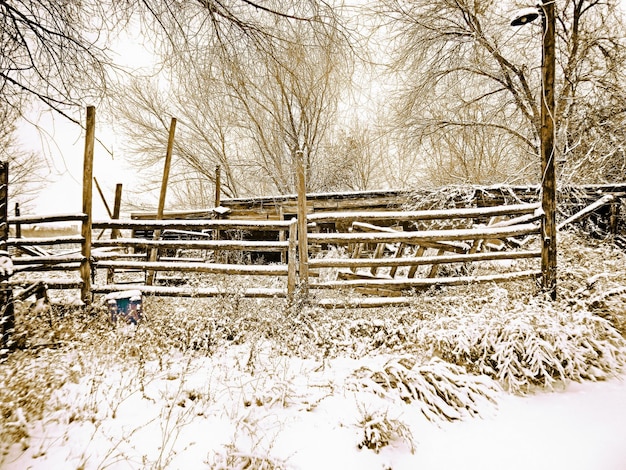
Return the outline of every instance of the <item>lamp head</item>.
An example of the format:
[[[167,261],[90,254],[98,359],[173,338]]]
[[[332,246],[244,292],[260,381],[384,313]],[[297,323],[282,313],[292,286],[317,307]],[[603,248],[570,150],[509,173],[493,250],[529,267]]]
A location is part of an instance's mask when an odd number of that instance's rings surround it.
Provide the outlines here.
[[[521,26],[534,21],[540,16],[540,10],[535,7],[529,7],[531,8],[526,8],[519,11],[517,13],[511,22],[511,26]]]

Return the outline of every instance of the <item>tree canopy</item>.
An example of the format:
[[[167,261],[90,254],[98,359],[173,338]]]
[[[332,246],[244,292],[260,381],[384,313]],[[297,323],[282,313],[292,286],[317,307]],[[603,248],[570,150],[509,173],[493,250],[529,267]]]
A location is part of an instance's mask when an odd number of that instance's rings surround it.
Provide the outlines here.
[[[438,164],[429,174],[440,183],[462,182],[485,183],[505,177],[501,182],[536,181],[539,146],[540,106],[541,22],[520,28],[510,27],[511,15],[523,5],[492,0],[386,0],[377,10],[387,18],[394,38],[393,72],[403,77],[396,101],[396,126],[404,141],[433,157],[430,161]],[[623,34],[623,14],[615,1],[585,0],[556,1],[558,20],[557,30],[556,137],[561,182],[610,181],[623,178],[624,160],[624,142],[626,47]],[[477,137],[482,141],[480,150],[472,143]]]
[[[383,0],[366,5],[356,1],[347,16],[342,2],[318,0],[62,0],[0,0],[0,114],[14,121],[34,99],[75,122],[84,105],[107,101],[127,126],[137,168],[155,167],[162,155],[170,117],[178,117],[180,124],[176,147],[181,198],[210,192],[216,164],[222,169],[224,194],[231,196],[294,191],[293,155],[301,151],[306,158],[309,190],[369,189],[384,182],[386,172],[398,181],[426,184],[537,183],[539,167],[541,24],[512,28],[511,16],[525,4],[519,1],[473,0]],[[626,165],[626,43],[623,35],[624,13],[616,0],[557,0],[557,36],[556,131],[558,177],[561,184],[622,181]],[[116,63],[113,45],[118,35],[128,27],[137,28],[159,61],[152,76],[144,77]],[[370,66],[387,68],[381,84],[359,84],[374,90],[384,107],[363,118],[341,111],[353,89],[355,72]],[[370,24],[379,24],[382,32],[371,58],[354,44],[365,35]],[[353,29],[346,21],[362,23]]]

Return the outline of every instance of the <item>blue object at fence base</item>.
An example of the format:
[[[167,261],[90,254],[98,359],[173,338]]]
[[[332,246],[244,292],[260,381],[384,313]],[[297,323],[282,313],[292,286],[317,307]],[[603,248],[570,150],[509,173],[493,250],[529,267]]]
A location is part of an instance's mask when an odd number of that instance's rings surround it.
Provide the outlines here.
[[[138,290],[129,290],[110,293],[105,298],[108,308],[110,320],[112,323],[116,323],[120,320],[124,321],[125,323],[136,324],[140,321],[143,315],[142,308],[142,293]]]

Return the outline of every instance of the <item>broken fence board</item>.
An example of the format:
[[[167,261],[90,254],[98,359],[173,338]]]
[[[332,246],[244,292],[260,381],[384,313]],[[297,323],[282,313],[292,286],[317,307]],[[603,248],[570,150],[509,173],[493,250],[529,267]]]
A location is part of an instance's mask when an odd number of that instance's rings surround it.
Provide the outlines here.
[[[573,215],[557,225],[557,230],[561,230],[567,225],[577,221],[588,215],[592,212],[605,205],[615,200],[614,196],[609,194],[602,197],[602,198]]]

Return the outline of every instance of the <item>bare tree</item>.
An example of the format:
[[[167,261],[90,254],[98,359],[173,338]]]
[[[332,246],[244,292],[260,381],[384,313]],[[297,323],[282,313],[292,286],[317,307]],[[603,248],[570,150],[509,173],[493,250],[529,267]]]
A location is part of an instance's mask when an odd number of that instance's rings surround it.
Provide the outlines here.
[[[494,148],[471,148],[480,128],[481,140],[490,139],[512,152],[514,158],[499,159],[501,167],[489,173],[502,175],[505,181],[512,177],[537,182],[537,172],[526,163],[537,159],[539,144],[540,104],[541,25],[533,25],[518,29],[510,27],[510,17],[521,4],[504,4],[490,0],[417,0],[411,3],[389,0],[378,11],[386,15],[394,35],[395,53],[392,67],[405,78],[398,100],[397,126],[404,140],[409,140],[427,156],[445,151],[461,154],[461,158],[483,160],[482,167],[487,168],[497,163],[492,160]],[[605,181],[613,178],[610,169],[624,159],[623,146],[624,86],[623,74],[625,65],[622,16],[614,1],[569,0],[558,3],[558,82],[556,86],[556,110],[557,140],[561,179],[570,181],[578,179]],[[441,143],[453,137],[455,146]],[[591,161],[602,162],[589,171]],[[449,153],[450,161],[460,158]]]
[[[321,190],[320,184],[324,178],[324,172],[327,168],[324,162],[323,143],[329,136],[336,119],[336,110],[340,95],[347,82],[350,64],[346,44],[336,28],[332,26],[321,31],[313,30],[306,36],[296,24],[286,32],[287,42],[277,44],[269,55],[255,54],[231,62],[229,67],[224,69],[224,79],[234,96],[241,114],[239,129],[248,146],[248,159],[266,182],[265,192],[295,193],[295,157],[297,152],[303,152],[309,190]]]
[[[161,72],[172,71],[165,81],[174,76],[182,77],[181,71],[195,60],[214,54],[222,60],[250,49],[270,52],[277,39],[277,24],[295,22],[301,25],[325,23],[325,15],[332,17],[332,11],[323,0],[272,1],[236,0],[71,0],[15,0],[0,2],[0,101],[7,109],[20,107],[27,99],[35,99],[79,125],[82,121],[74,117],[85,104],[94,104],[107,95],[113,78],[127,80],[135,73],[116,66],[111,45],[117,33],[130,23],[139,26],[143,35],[154,40],[153,45],[163,59]],[[233,159],[222,158],[228,147],[228,123],[222,119],[195,122],[188,118],[189,128],[197,134],[207,134],[211,124],[220,128],[213,131],[225,133],[210,151],[226,169]],[[189,155],[197,159],[190,166],[194,176],[206,176],[205,153],[189,151]],[[200,74],[203,69],[185,68],[186,81],[203,80]],[[223,188],[232,195],[239,193],[234,180],[227,177]],[[168,121],[172,108],[165,104],[165,111],[158,116]],[[118,97],[110,95],[112,102]]]
[[[311,20],[317,13],[318,0],[262,2],[247,0],[195,0],[183,2],[174,0],[13,0],[0,2],[0,99],[11,106],[19,103],[26,96],[41,100],[46,105],[73,121],[78,122],[66,112],[70,109],[101,98],[109,82],[110,74],[116,70],[109,47],[115,34],[125,27],[131,18],[136,18],[141,24],[144,34],[164,39],[160,42],[163,53],[179,54],[182,48],[188,50],[198,46],[204,34],[222,38],[222,48],[228,49],[229,42],[261,43],[269,37],[265,25],[272,18],[298,18],[301,13],[304,20]]]
[[[68,108],[99,97],[107,81],[107,67],[110,63],[105,46],[99,39],[99,32],[107,29],[108,21],[117,9],[109,10],[104,2],[60,1],[46,0],[18,1],[0,1],[0,100],[8,107],[20,106],[25,97],[35,98],[75,122],[79,122],[68,114]]]
[[[174,60],[174,56],[166,56],[167,69],[171,74],[165,91],[154,81],[140,81],[121,92],[127,97],[117,103],[116,112],[123,117],[138,164],[160,171],[166,126],[171,114],[178,118],[175,160],[179,165],[172,174],[183,181],[190,173],[213,183],[216,164],[222,169],[222,191],[227,196],[295,192],[293,158],[297,151],[304,151],[310,189],[319,189],[320,173],[327,170],[321,150],[334,122],[339,93],[348,81],[350,71],[349,46],[330,10],[327,18],[308,21],[292,17],[279,17],[264,25],[265,32],[273,31],[270,38],[260,42],[245,40],[242,44],[223,34],[202,36],[205,46],[190,46]]]
[[[37,191],[43,187],[44,182],[43,177],[46,172],[46,166],[44,160],[32,153],[22,150],[16,141],[15,127],[21,113],[21,107],[7,107],[5,103],[0,103],[0,120],[3,124],[0,128],[0,160],[9,162],[9,202],[19,202],[22,208],[27,207],[36,196]]]

